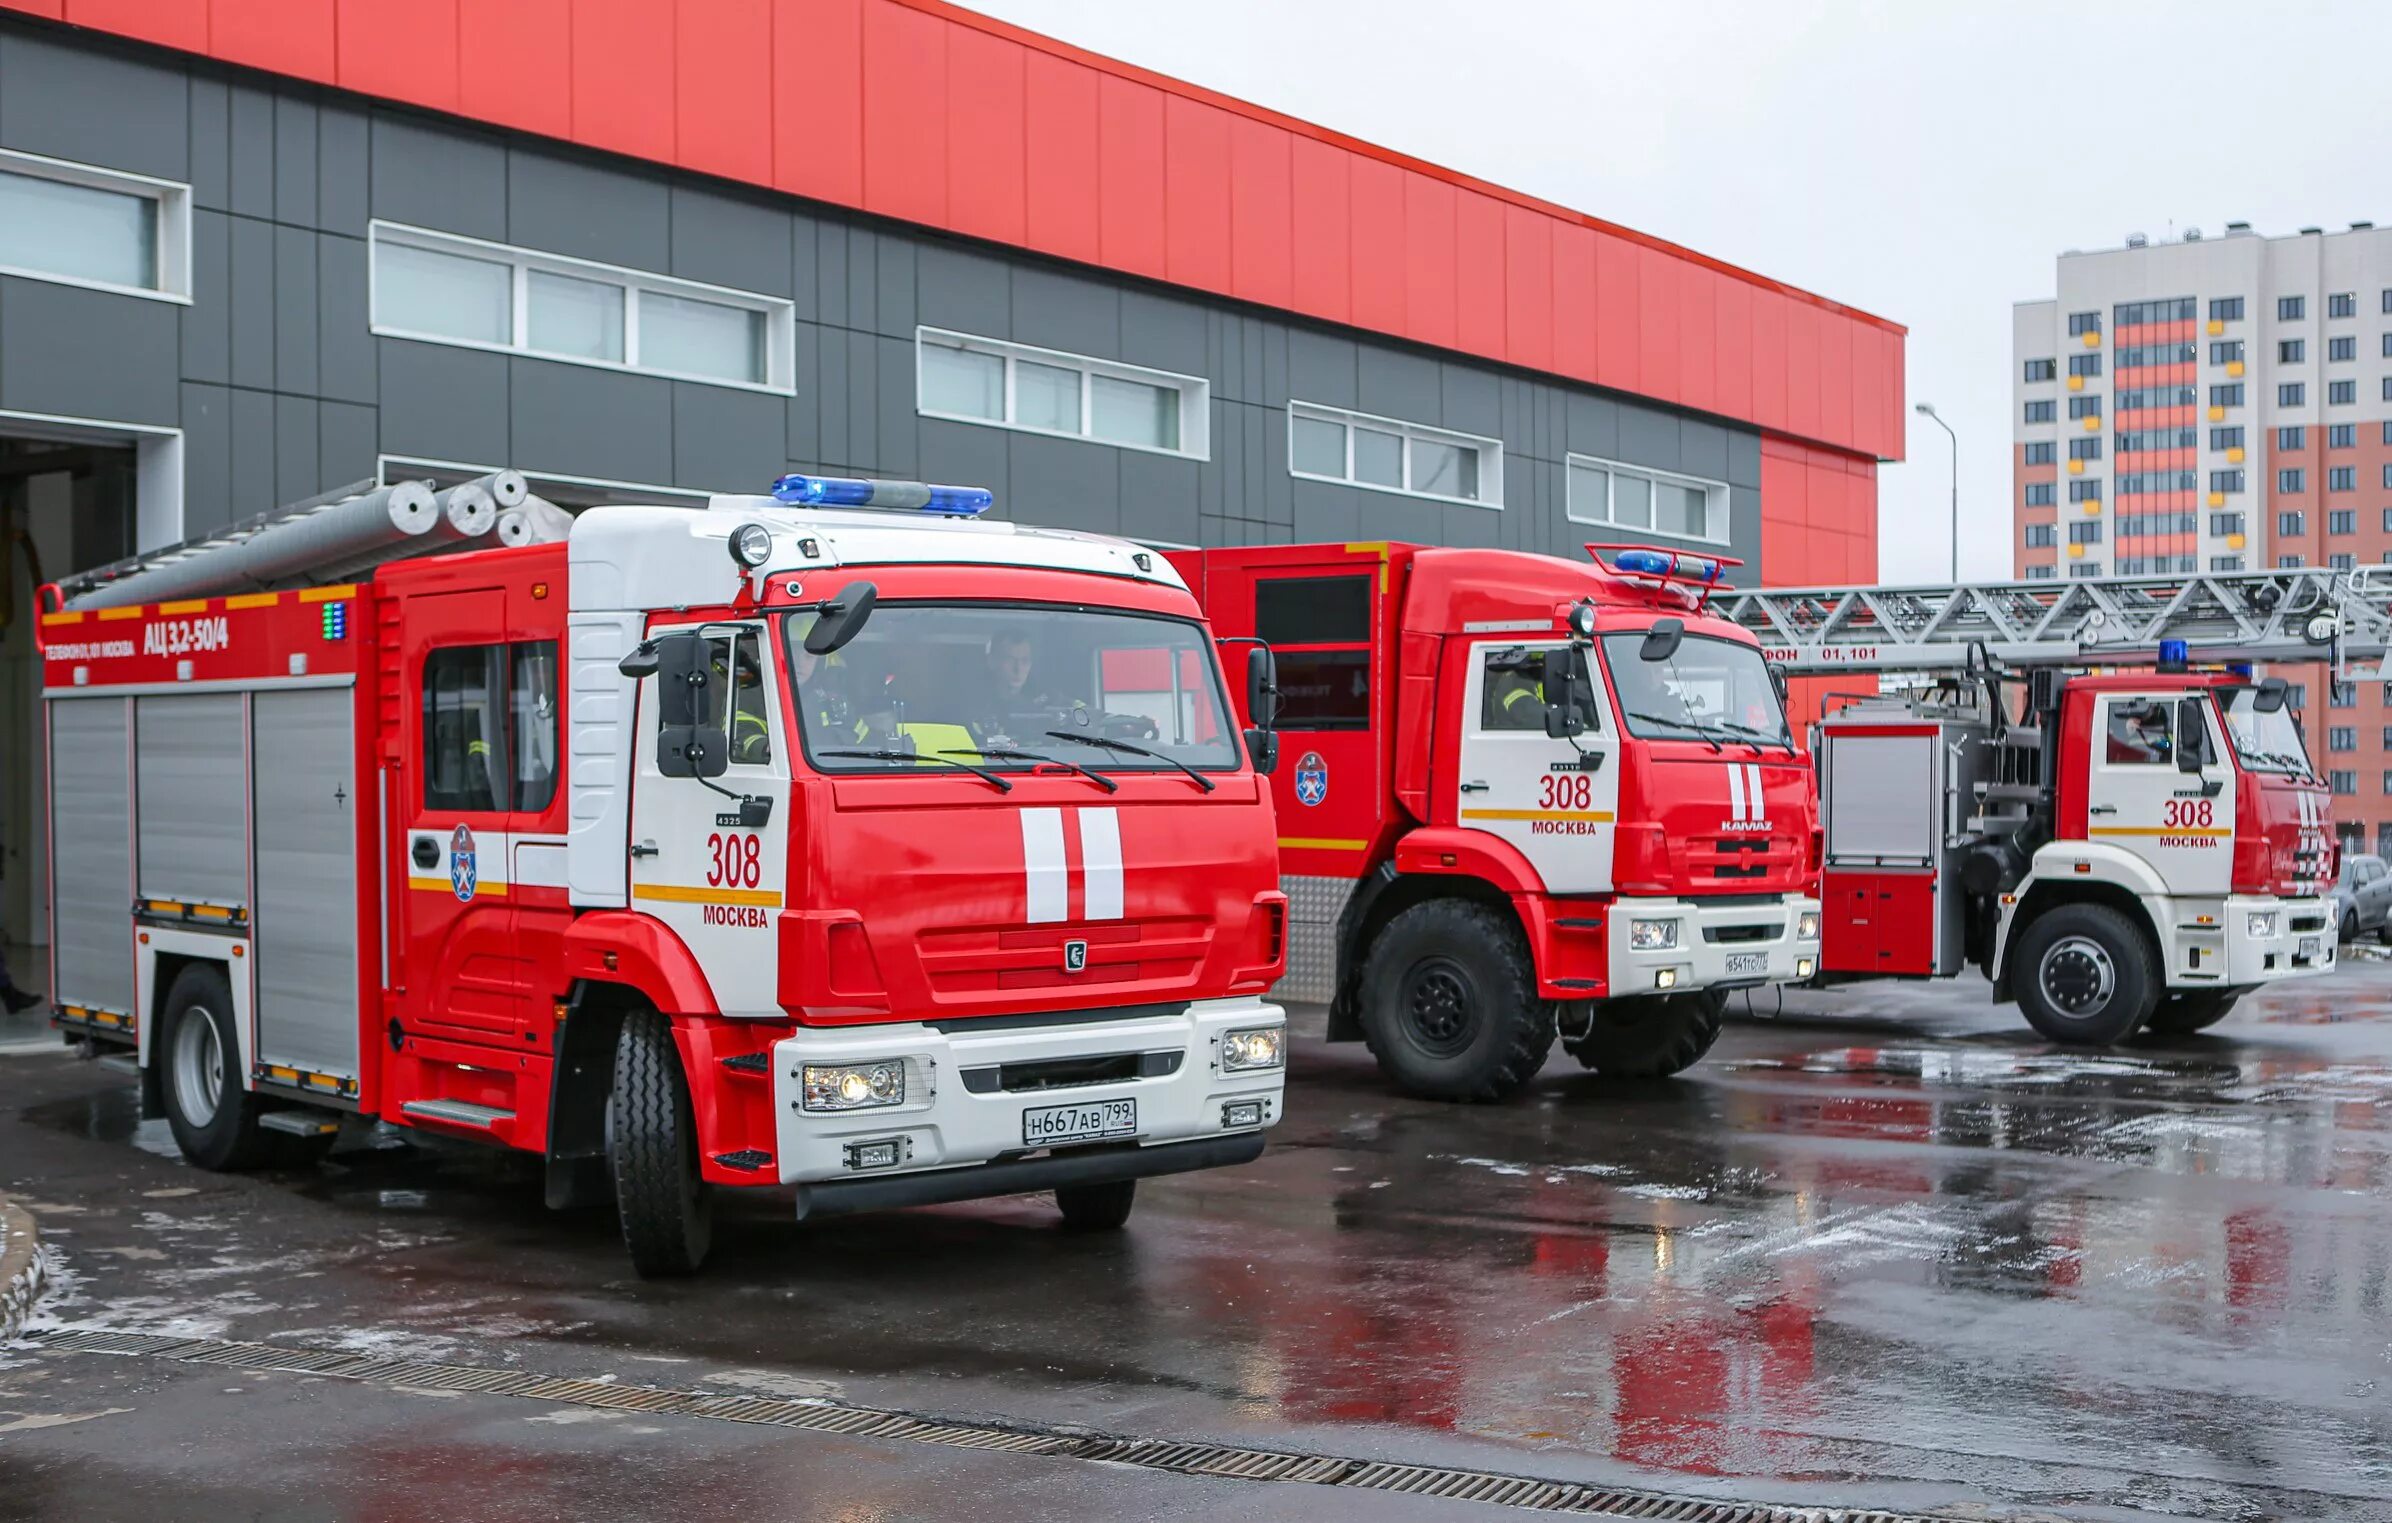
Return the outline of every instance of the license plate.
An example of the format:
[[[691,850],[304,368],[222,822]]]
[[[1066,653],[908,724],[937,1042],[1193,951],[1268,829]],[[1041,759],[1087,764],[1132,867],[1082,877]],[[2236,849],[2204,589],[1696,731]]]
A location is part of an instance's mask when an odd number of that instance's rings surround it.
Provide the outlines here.
[[[2320,955],[2322,948],[2322,938],[2318,936],[2305,936],[2300,939],[2298,957],[2313,959]]]
[[[1725,971],[1729,976],[1766,974],[1768,959],[1766,953],[1749,952],[1728,954],[1725,961]]]
[[[1022,1139],[1025,1146],[1049,1146],[1136,1135],[1137,1115],[1135,1099],[1118,1099],[1098,1102],[1048,1106],[1026,1110],[1022,1117]]]

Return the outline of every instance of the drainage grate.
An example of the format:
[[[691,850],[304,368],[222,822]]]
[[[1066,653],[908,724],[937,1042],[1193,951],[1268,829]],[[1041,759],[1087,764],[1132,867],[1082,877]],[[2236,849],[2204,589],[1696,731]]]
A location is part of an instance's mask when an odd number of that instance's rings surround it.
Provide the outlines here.
[[[409,1360],[331,1350],[104,1330],[63,1330],[25,1333],[22,1341],[52,1352],[156,1358],[426,1389],[517,1397],[544,1402],[796,1428],[817,1432],[1126,1465],[1181,1474],[1382,1491],[1585,1516],[1695,1523],[1940,1523],[1936,1515],[1764,1504],[1573,1483],[1521,1475],[1246,1448],[1211,1443],[1083,1434],[1034,1426],[960,1423],[838,1402],[684,1391],[507,1369]]]

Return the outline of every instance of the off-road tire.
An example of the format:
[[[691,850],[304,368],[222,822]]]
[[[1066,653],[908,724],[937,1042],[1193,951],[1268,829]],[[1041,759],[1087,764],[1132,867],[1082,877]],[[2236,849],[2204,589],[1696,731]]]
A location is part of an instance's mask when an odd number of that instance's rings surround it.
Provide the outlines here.
[[[2021,935],[2013,958],[2011,985],[2027,1021],[2046,1039],[2067,1045],[2108,1046],[2129,1039],[2153,1013],[2162,991],[2152,950],[2140,927],[2119,911],[2101,904],[2068,904],[2037,917]],[[2065,989],[2086,988],[2079,1004],[2062,1003]],[[2107,991],[2094,1003],[2092,985],[2106,979]]]
[[[2145,1029],[2165,1034],[2182,1035],[2201,1031],[2220,1022],[2232,1011],[2240,997],[2238,993],[2218,991],[2163,995],[2146,1024]]]
[[[709,1192],[700,1175],[699,1145],[686,1081],[667,1018],[653,1010],[627,1013],[618,1036],[614,1085],[607,1102],[608,1145],[623,1236],[636,1272],[647,1278],[689,1275],[702,1266],[711,1245],[712,1216]]]
[[[153,1062],[160,1064],[159,1090],[171,1131],[184,1157],[203,1169],[224,1172],[253,1168],[269,1160],[270,1140],[257,1124],[261,1109],[257,1096],[244,1086],[229,983],[220,965],[196,961],[182,968],[169,988]],[[210,1045],[216,1098],[210,1107],[198,1069],[208,1070]],[[186,1062],[186,1024],[196,1022],[189,1034],[192,1062]],[[190,1093],[196,1084],[203,1086],[203,1093]]]
[[[1701,1059],[1715,1043],[1724,1024],[1725,992],[1701,991],[1678,994],[1636,996],[1593,1002],[1586,1035],[1566,1040],[1566,1048],[1581,1065],[1606,1077],[1622,1079],[1656,1078],[1678,1074]]]
[[[1476,1103],[1503,1100],[1527,1083],[1542,1065],[1557,1035],[1554,1006],[1538,996],[1529,949],[1516,923],[1504,912],[1461,899],[1438,899],[1413,906],[1394,917],[1374,940],[1363,971],[1361,1020],[1367,1044],[1385,1074],[1407,1093],[1431,1099]]]
[[[1077,1231],[1107,1231],[1121,1228],[1130,1216],[1135,1199],[1136,1179],[1059,1187],[1053,1192],[1065,1228]]]

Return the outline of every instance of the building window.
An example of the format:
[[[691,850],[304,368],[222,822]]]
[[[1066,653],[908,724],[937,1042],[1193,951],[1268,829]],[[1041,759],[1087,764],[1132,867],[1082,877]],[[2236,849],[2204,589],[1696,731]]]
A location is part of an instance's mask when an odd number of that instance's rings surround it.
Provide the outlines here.
[[[917,329],[917,411],[922,415],[1200,459],[1209,458],[1209,386],[1203,379],[941,330]]]
[[[2103,450],[2103,441],[2097,436],[2089,438],[2073,439],[2069,445],[2069,457],[2073,460],[2097,460],[2102,458]]]
[[[2346,571],[2355,569],[2355,555],[2348,553],[2334,553],[2329,556],[2329,564],[2334,570]]]
[[[2120,304],[2114,308],[2115,321],[2119,327],[2192,320],[2197,309],[2194,298],[2185,297]]]
[[[2074,522],[2068,525],[2068,543],[2086,545],[2102,543],[2103,538],[2103,524],[2098,520]]]
[[[2330,424],[2328,443],[2329,449],[2349,449],[2355,447],[2355,424]]]
[[[2024,404],[2024,422],[2030,424],[2055,422],[2056,416],[2056,401],[2047,399],[2036,401],[2029,401]]]
[[[2029,466],[2055,464],[2055,444],[2052,440],[2027,441],[2023,447],[2023,463]]]
[[[2102,331],[2099,311],[2073,312],[2068,317],[2068,331],[2070,336],[2074,337]]]
[[[2305,448],[2305,425],[2288,425],[2279,427],[2276,432],[2276,445],[2279,450],[2299,450]]]
[[[2331,792],[2338,796],[2352,796],[2356,794],[2356,771],[2335,770],[2328,773]]]
[[[2239,555],[2212,556],[2209,561],[2209,570],[2213,573],[2232,573],[2244,571],[2244,558]]]
[[[2355,403],[2355,380],[2335,380],[2328,383],[2328,405],[2350,405]]]
[[[2212,321],[2240,321],[2244,315],[2244,299],[2238,296],[2229,298],[2214,298],[2208,304],[2208,316]]]
[[[2281,407],[2299,407],[2305,405],[2305,385],[2301,383],[2283,383],[2278,386],[2277,405]]]
[[[2355,293],[2332,293],[2328,299],[2328,319],[2348,318],[2354,317],[2357,309]]]
[[[2057,545],[2056,525],[2049,523],[2028,524],[2024,528],[2024,543],[2027,548],[2051,548]]]
[[[2387,402],[2392,402],[2392,375],[2388,375],[2382,379],[2380,391],[2381,399]]]
[[[2241,426],[2225,426],[2211,429],[2209,447],[2214,451],[2242,448],[2245,443],[2245,429]]]
[[[2027,483],[2024,488],[2024,504],[2030,507],[2046,507],[2055,505],[2055,485],[2050,482]]]
[[[2279,513],[2277,531],[2280,536],[2299,536],[2306,534],[2305,519],[2305,510],[2287,510]]]
[[[2196,448],[2199,441],[2198,428],[2186,426],[2177,428],[2151,428],[2120,430],[2114,435],[2114,447],[2121,452]]]
[[[2392,288],[2384,288],[2381,293],[2381,312],[2385,314],[2392,314]]]
[[[2306,563],[2304,556],[2297,554],[2280,554],[2277,559],[2277,568],[2282,569],[2298,569],[2304,567]]]
[[[2356,356],[2356,336],[2332,336],[2328,341],[2328,362],[2341,362],[2354,361]]]
[[[2347,492],[2355,490],[2355,467],[2337,466],[2329,469],[2327,491],[2332,492]]]
[[[2240,511],[2212,512],[2209,519],[2209,531],[2214,537],[2245,533],[2245,515]]]
[[[2305,339],[2294,338],[2279,341],[2278,363],[2299,363],[2305,361]]]
[[[2388,507],[2381,510],[2382,514],[2381,528],[2383,533],[2392,534],[2392,507]],[[2385,467],[2387,476],[2392,476],[2392,466]]]
[[[2130,388],[2121,389],[2114,394],[2117,411],[2124,412],[2146,409],[2195,405],[2198,399],[2197,388],[2191,385]]]
[[[2096,562],[2072,562],[2069,569],[2069,574],[2072,579],[2088,579],[2097,578],[2106,574],[2104,566]]]
[[[190,189],[185,184],[0,149],[0,273],[153,298],[187,302],[190,292]]]
[[[2028,359],[2024,364],[2024,381],[2028,383],[2047,382],[2056,379],[2056,361],[2052,358]]]
[[[2239,493],[2245,489],[2245,472],[2240,468],[2212,471],[2209,478],[2209,490],[2221,493]]]
[[[1495,441],[1299,402],[1290,402],[1289,463],[1293,475],[1379,490],[1493,507],[1501,507],[1501,446]],[[1687,506],[1682,489],[1662,493],[1648,475],[1640,518],[1633,504],[1623,501],[1615,518],[1603,521],[1692,537],[1725,539],[1724,487],[1716,488],[1721,504],[1717,535],[1710,532],[1709,484],[1696,485],[1701,512]]]
[[[1667,474],[1571,454],[1567,459],[1566,512],[1570,521],[1654,532],[1674,537],[1725,542],[1728,536],[1728,488],[1723,484]]]
[[[2379,822],[2378,831],[2378,855],[2383,855],[2388,848],[2392,848],[2392,822]],[[2382,773],[2382,791],[2388,795],[2392,795],[2392,769]],[[2392,745],[2392,741],[2387,741],[2387,745]]]
[[[2069,398],[2069,417],[2073,420],[2102,416],[2102,398],[2096,396],[2077,396]]]
[[[2102,484],[2099,480],[2080,480],[2070,482],[2069,499],[2072,503],[2101,500],[2103,495]]]
[[[2356,728],[2351,726],[2329,726],[2329,750],[2335,752],[2353,752],[2357,749]]]
[[[2097,352],[2070,356],[2068,363],[2068,373],[2074,377],[2099,377],[2102,373],[2102,356]]]
[[[2302,320],[2305,316],[2305,298],[2301,296],[2280,297],[2277,304],[2277,321],[2293,321]]]
[[[2383,727],[2381,742],[2382,747],[2388,751],[2392,751],[2392,725],[2387,725]]]
[[[2329,513],[2328,534],[2333,535],[2349,535],[2355,533],[2355,510],[2334,510]]]
[[[2288,707],[2296,712],[2305,708],[2306,698],[2306,685],[2301,682],[2289,682],[2286,687]]]
[[[2028,565],[2025,569],[2025,578],[2029,580],[2055,579],[2056,575],[2056,566],[2049,563]]]
[[[2239,382],[2211,386],[2209,392],[2210,405],[2224,408],[2241,407],[2244,403],[2244,384]]]
[[[787,393],[794,392],[794,307],[786,300],[377,221],[370,225],[372,331],[380,335],[507,351],[546,359]]]
[[[2213,364],[2240,363],[2245,357],[2245,345],[2242,339],[2212,341],[2209,347],[2209,361]]]
[[[2199,356],[2198,346],[2192,342],[2123,345],[2116,350],[2115,361],[2120,371],[2125,369],[2195,363]],[[2086,374],[2099,374],[2097,367]]]

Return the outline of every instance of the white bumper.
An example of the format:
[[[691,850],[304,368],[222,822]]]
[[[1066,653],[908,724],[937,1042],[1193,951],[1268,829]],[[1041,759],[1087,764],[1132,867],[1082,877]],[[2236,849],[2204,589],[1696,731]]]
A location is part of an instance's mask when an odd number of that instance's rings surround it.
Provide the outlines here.
[[[1609,985],[1613,997],[1659,992],[1797,981],[1815,975],[1819,964],[1818,899],[1789,894],[1762,901],[1722,904],[1700,899],[1622,897],[1614,902],[1609,927]],[[1676,944],[1669,948],[1639,949],[1632,944],[1635,921],[1675,920]],[[1815,932],[1807,938],[1797,935],[1807,915]]]
[[[946,1032],[921,1023],[803,1031],[774,1045],[774,1093],[782,1184],[892,1177],[971,1165],[1025,1152],[1025,1111],[1126,1099],[1136,1102],[1136,1143],[1142,1147],[1258,1132],[1281,1118],[1285,1068],[1223,1074],[1218,1063],[1219,1038],[1227,1031],[1284,1026],[1284,1010],[1257,997],[1195,1002],[1183,1010],[1096,1021],[1059,1018],[1051,1025],[993,1025],[982,1030],[962,1021]],[[802,1108],[800,1072],[805,1064],[875,1063],[892,1059],[906,1065],[905,1099],[898,1105],[822,1114]],[[1051,1088],[1006,1090],[997,1072],[1001,1067],[1125,1057],[1140,1058],[1144,1075]],[[899,1163],[858,1173],[851,1147],[897,1140]],[[1224,1125],[1230,1105],[1259,1102],[1259,1124]]]
[[[2241,986],[2330,971],[2337,956],[2337,930],[2332,905],[2326,898],[2282,899],[2265,896],[2230,896],[2223,901],[2225,983]],[[2260,917],[2261,928],[2254,931],[2253,916]]]

